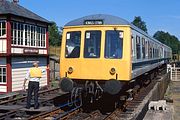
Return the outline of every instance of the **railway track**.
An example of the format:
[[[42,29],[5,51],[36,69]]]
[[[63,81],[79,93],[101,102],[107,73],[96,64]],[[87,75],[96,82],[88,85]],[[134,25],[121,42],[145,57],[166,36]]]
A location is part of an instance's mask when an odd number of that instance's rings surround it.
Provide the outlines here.
[[[0,101],[0,105],[9,104],[15,104],[19,102],[24,102],[25,101],[27,97],[25,93],[22,94],[18,93],[16,95],[12,97],[13,96],[8,96],[7,95],[6,100],[1,100],[0,98],[1,103]],[[39,91],[39,95],[40,97],[46,95],[48,95],[48,93],[50,97],[50,93],[51,94],[55,93],[54,94],[58,92],[59,90],[59,88],[53,88],[55,89],[51,89],[43,90]]]
[[[121,118],[121,120],[127,120],[127,118],[132,118],[134,114],[134,112],[143,101],[146,96],[153,88],[157,81],[153,80],[147,87],[143,87],[139,92],[134,98],[132,101],[126,102],[126,106],[124,110],[120,109],[117,109],[114,111],[109,115],[104,118],[104,120],[112,120]]]
[[[82,108],[82,105],[76,106],[78,105],[74,105],[74,103],[78,103],[79,105],[79,99],[69,102],[70,94],[65,94],[56,99],[57,103],[53,101],[55,100],[54,99],[57,95],[58,88],[53,90],[49,90],[40,92],[40,101],[41,107],[47,107],[49,108],[43,111],[33,111],[19,110],[15,109],[7,110],[5,109],[1,111],[0,116],[0,120],[4,120],[14,118],[18,119],[39,120],[45,119],[52,120],[60,120],[58,119],[65,120],[101,120],[112,120],[116,119],[119,120],[119,118],[124,119],[124,120],[128,118],[133,118],[134,112],[139,106],[143,101],[146,96],[153,88],[157,81],[158,80],[152,80],[152,82],[147,86],[140,89],[138,88],[140,87],[134,88],[137,93],[133,98],[133,100],[125,102],[125,104],[120,108],[115,109],[113,112],[107,114],[103,114],[97,109],[89,113],[84,112]],[[23,97],[3,102],[1,105],[14,105],[13,104],[17,105],[21,104],[22,106],[25,101],[26,96],[23,96]],[[0,105],[0,110],[1,108],[1,106]]]
[[[152,89],[155,84],[156,84],[156,81],[152,81],[148,86],[141,89],[140,90],[138,93],[138,94],[135,95],[133,100],[129,101],[128,101],[124,104],[123,108],[119,108],[115,109],[112,113],[107,114],[103,114],[98,110],[96,110],[90,113],[83,113],[81,112],[77,114],[70,117],[69,118],[68,120],[119,120],[119,119],[123,120],[127,120],[127,118],[132,118],[134,114],[134,112],[143,101],[143,100],[146,96]]]
[[[134,110],[136,109],[143,100],[145,96],[146,96],[156,83],[156,81],[154,80],[146,87],[141,88],[139,92],[137,89],[138,94],[135,95],[133,100],[129,101],[125,103],[123,109],[121,108],[117,108],[116,110],[109,114],[103,114],[98,110],[96,110],[90,113],[85,113],[81,108],[81,106],[76,107],[72,108],[69,108],[69,110],[62,110],[62,108],[66,106],[63,106],[57,107],[50,111],[46,112],[44,112],[35,116],[30,118],[29,120],[38,120],[47,119],[60,120],[58,119],[65,120],[101,120],[112,120],[116,119],[118,120],[119,118],[123,119],[127,119],[128,117],[132,117],[133,115]]]
[[[30,117],[30,116],[35,114],[39,114],[43,111],[50,109],[53,109],[54,104],[53,102],[54,98],[58,95],[59,88],[53,88],[55,89],[41,90],[39,93],[39,101],[40,107],[44,108],[42,109],[37,110],[29,109],[31,110],[25,109],[26,102],[26,98],[27,96],[22,95],[18,95],[12,99],[8,99],[4,101],[1,101],[0,106],[0,120],[3,120],[15,118],[26,118]]]

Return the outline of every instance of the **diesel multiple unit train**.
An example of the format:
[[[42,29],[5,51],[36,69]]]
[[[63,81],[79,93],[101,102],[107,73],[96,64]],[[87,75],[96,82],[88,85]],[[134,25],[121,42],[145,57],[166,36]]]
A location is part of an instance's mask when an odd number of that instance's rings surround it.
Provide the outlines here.
[[[75,96],[80,93],[87,98],[91,102],[92,102],[103,97],[103,94],[108,94],[114,96],[116,96],[134,87],[135,83],[140,84],[145,83],[153,78],[156,74],[159,68],[168,63],[172,52],[171,48],[153,38],[143,31],[138,28],[127,21],[118,17],[109,15],[99,14],[87,16],[71,21],[64,26],[61,50],[60,63],[60,78],[61,76],[60,86],[63,91],[70,92]]]

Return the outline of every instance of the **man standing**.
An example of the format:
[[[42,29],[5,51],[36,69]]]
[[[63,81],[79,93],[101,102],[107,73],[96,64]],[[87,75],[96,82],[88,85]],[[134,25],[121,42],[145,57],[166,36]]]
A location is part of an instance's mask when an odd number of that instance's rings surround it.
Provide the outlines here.
[[[32,92],[34,92],[34,109],[38,109],[39,107],[38,101],[38,97],[39,85],[40,79],[42,76],[42,72],[45,72],[45,70],[43,71],[39,68],[38,67],[38,62],[34,62],[33,65],[33,67],[28,70],[30,71],[28,71],[24,80],[24,84],[23,85],[24,89],[26,89],[26,86],[25,85],[27,80],[29,79],[28,89],[27,102],[26,108],[29,109],[30,109],[31,105]]]

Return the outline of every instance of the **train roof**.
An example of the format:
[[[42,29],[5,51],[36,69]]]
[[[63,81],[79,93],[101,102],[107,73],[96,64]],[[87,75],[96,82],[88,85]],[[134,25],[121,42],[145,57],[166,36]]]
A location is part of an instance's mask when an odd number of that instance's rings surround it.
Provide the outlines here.
[[[84,23],[86,22],[84,21],[94,21],[92,22],[98,21],[98,24],[95,23],[95,24],[94,23],[90,25],[127,25],[128,25],[133,29],[150,38],[157,42],[162,44],[167,47],[170,48],[170,47],[166,45],[155,39],[142,30],[137,27],[131,23],[126,20],[116,16],[104,14],[93,14],[95,15],[91,15],[79,18],[71,21],[66,24],[65,23],[65,27],[78,26],[88,25]],[[100,24],[99,23],[100,21]]]
[[[131,24],[127,21],[119,17],[110,15],[102,14],[94,14],[96,15],[91,15],[76,19],[69,22],[64,26],[75,26],[84,25],[84,21],[87,20],[103,20],[103,25],[127,25]]]

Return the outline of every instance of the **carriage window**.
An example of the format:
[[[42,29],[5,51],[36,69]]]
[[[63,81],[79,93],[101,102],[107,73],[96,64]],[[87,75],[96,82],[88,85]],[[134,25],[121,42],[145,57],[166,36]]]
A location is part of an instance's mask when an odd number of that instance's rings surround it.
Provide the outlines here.
[[[152,55],[153,53],[152,58],[155,58],[155,53],[154,42],[152,45]]]
[[[163,49],[164,48],[160,47],[160,58],[163,58]]]
[[[101,31],[86,31],[85,36],[85,40],[84,53],[84,57],[87,58],[98,58],[100,57],[100,53],[101,37]]]
[[[148,48],[149,44],[148,46],[148,41],[145,41],[145,49],[146,53],[145,51],[146,57],[147,59],[148,57]]]
[[[146,39],[142,38],[142,56],[144,60],[145,58],[145,40]]]
[[[137,59],[140,59],[141,58],[141,54],[140,43],[140,37],[138,36],[136,36],[136,53]]]
[[[114,59],[112,58],[118,59],[122,58],[123,48],[123,33],[122,31],[118,31],[110,30],[112,31],[108,30],[110,31],[106,31],[106,35],[105,46],[105,58],[110,58]]]
[[[77,31],[73,32],[68,32],[66,35],[66,45],[65,52],[66,50],[65,57],[68,58],[79,58],[80,56],[80,50],[81,36],[81,32]]]
[[[152,44],[149,40],[148,52],[149,50],[148,58],[152,58],[152,51],[153,53],[152,48]]]

